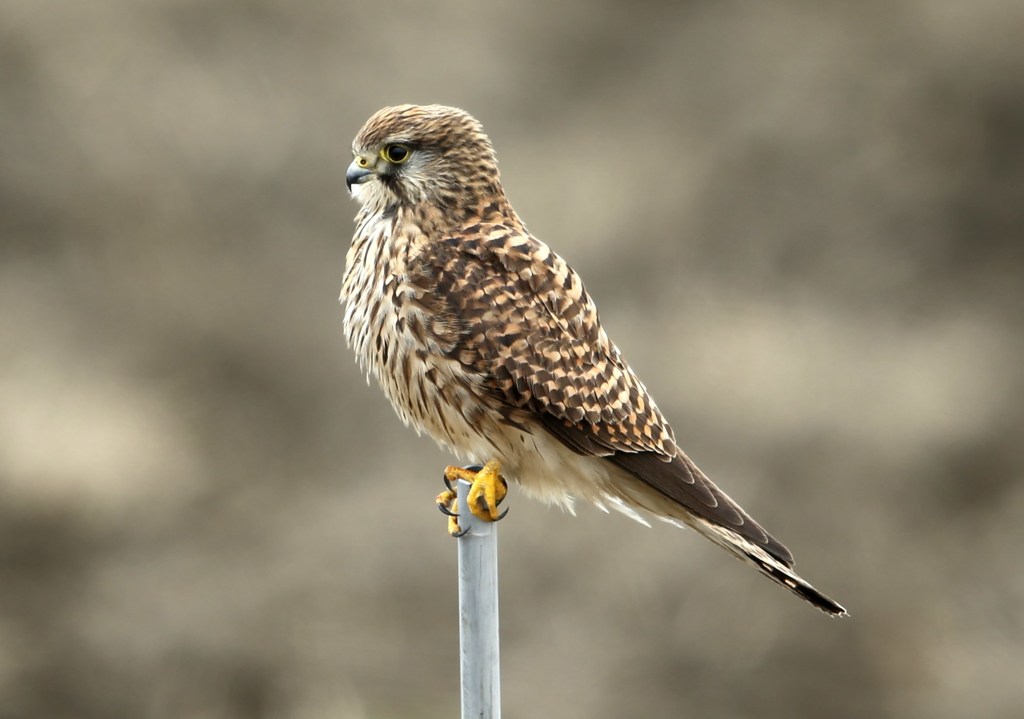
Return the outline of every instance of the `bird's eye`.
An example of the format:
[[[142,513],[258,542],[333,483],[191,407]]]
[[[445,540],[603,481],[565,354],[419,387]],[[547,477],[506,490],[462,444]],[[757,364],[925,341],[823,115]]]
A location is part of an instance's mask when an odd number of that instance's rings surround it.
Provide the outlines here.
[[[407,161],[411,154],[411,150],[407,146],[400,144],[390,144],[381,149],[380,156],[385,160],[393,164],[401,164]]]

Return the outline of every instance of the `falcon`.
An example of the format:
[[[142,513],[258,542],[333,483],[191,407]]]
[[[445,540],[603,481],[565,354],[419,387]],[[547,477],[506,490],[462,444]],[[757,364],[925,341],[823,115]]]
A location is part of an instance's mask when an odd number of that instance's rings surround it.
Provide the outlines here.
[[[460,535],[451,480],[470,481],[469,505],[474,515],[495,522],[510,479],[531,496],[568,507],[577,498],[620,511],[646,524],[651,517],[693,529],[829,615],[846,615],[846,610],[793,572],[793,555],[712,482],[677,445],[673,431],[644,386],[602,328],[597,309],[576,272],[562,258],[527,230],[503,190],[493,147],[480,123],[463,110],[439,105],[402,105],[380,109],[357,133],[345,183],[360,206],[341,291],[346,339],[367,375],[374,374],[401,420],[477,466],[445,468],[446,491],[437,498],[453,535]]]

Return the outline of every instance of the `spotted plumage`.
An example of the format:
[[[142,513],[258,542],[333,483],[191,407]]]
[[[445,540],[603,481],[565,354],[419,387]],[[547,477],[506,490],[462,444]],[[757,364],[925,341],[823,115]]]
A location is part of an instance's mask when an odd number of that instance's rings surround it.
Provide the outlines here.
[[[378,110],[356,135],[347,182],[360,207],[341,292],[346,337],[367,373],[375,375],[402,420],[450,448],[462,459],[480,464],[496,458],[503,474],[537,497],[570,506],[574,497],[619,510],[643,522],[652,517],[692,527],[827,613],[845,615],[845,610],[793,573],[793,556],[708,479],[676,445],[673,432],[646,389],[601,327],[596,307],[573,268],[527,230],[505,197],[493,149],[480,124],[465,112],[450,107],[405,105]]]

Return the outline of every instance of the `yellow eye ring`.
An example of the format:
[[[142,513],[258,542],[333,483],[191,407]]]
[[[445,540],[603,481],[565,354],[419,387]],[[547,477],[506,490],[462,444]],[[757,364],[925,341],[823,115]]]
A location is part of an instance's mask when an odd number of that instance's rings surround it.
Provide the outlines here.
[[[401,144],[391,144],[383,147],[380,152],[380,157],[391,164],[399,165],[405,163],[411,155],[411,150],[408,146]]]

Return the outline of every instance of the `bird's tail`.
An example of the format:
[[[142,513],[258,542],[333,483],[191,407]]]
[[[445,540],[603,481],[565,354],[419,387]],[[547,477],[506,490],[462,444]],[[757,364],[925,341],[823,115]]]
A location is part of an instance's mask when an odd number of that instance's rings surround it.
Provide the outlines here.
[[[848,613],[842,606],[817,590],[793,571],[793,560],[790,551],[743,511],[741,507],[711,482],[687,456],[680,452],[669,461],[652,453],[618,453],[607,458],[640,481],[636,483],[618,481],[613,488],[626,505],[638,508],[673,524],[689,526],[774,581],[831,616],[844,616]]]
[[[687,523],[702,534],[741,560],[754,566],[764,575],[831,616],[841,617],[849,615],[845,608],[818,590],[795,573],[791,564],[786,564],[749,540],[730,530],[697,517],[691,517]]]

